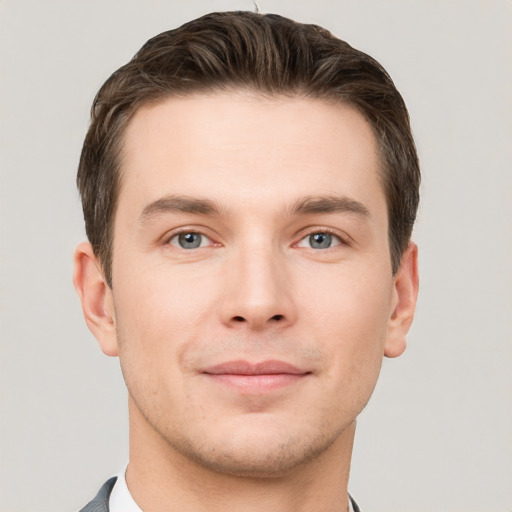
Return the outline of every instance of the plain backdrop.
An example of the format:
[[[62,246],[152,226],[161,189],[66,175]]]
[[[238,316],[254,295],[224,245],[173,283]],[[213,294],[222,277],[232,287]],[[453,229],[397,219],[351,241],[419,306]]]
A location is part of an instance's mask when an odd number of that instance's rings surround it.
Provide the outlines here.
[[[349,488],[365,512],[511,512],[512,506],[512,2],[508,0],[258,0],[261,12],[276,12],[301,21],[321,24],[353,45],[377,58],[389,71],[408,104],[422,164],[422,204],[414,237],[420,246],[421,290],[416,319],[405,355],[395,360],[386,360],[374,396],[359,420]],[[81,509],[108,476],[118,471],[127,461],[127,398],[117,359],[104,357],[85,325],[71,281],[73,248],[85,235],[74,179],[93,95],[112,71],[127,61],[149,37],[213,10],[254,10],[251,0],[186,1],[156,0],[0,0],[1,168],[0,203],[0,512],[61,512]]]

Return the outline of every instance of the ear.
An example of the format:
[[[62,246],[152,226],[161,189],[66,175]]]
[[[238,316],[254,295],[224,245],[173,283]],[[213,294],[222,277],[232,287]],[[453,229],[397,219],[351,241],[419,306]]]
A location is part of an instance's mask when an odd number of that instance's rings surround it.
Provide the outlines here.
[[[115,312],[112,291],[105,281],[100,263],[95,255],[90,242],[83,242],[77,246],[74,255],[74,264],[73,283],[80,299],[85,320],[89,328],[98,341],[103,352],[110,356],[118,356],[117,338],[115,326]]]
[[[396,357],[402,354],[406,347],[406,336],[412,323],[416,306],[419,285],[418,270],[418,247],[411,241],[402,257],[401,264],[394,278],[394,285],[392,305],[390,317],[388,323],[388,328],[387,337],[384,349],[384,355],[391,358]]]

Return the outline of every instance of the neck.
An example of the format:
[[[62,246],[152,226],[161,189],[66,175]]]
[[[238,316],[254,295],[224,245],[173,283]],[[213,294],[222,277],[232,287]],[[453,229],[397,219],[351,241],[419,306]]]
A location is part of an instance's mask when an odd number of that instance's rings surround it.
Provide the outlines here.
[[[162,512],[170,510],[169,504],[181,512],[213,512],[229,510],[243,510],[247,512],[270,510],[277,512],[331,512],[347,510],[347,490],[351,455],[355,430],[355,422],[349,425],[328,449],[314,458],[283,474],[268,476],[241,476],[219,473],[206,468],[175,450],[156,432],[149,425],[136,408],[130,403],[130,460],[126,475],[128,487],[135,501],[144,512]]]

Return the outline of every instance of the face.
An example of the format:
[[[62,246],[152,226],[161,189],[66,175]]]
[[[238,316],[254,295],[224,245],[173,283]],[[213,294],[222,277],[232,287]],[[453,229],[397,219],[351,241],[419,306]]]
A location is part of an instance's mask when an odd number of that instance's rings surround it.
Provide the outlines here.
[[[164,447],[214,470],[234,474],[266,474],[286,471],[333,448],[371,396],[384,354],[397,355],[403,350],[403,336],[397,334],[397,310],[400,300],[396,277],[392,277],[388,238],[386,202],[379,177],[376,143],[368,123],[352,107],[310,99],[264,98],[244,93],[222,93],[169,99],[140,109],[127,129],[122,164],[122,180],[114,226],[113,287],[106,290],[106,306],[114,327],[111,334],[97,335],[105,351],[118,352],[129,393],[132,418],[139,418],[139,430],[159,439]]]

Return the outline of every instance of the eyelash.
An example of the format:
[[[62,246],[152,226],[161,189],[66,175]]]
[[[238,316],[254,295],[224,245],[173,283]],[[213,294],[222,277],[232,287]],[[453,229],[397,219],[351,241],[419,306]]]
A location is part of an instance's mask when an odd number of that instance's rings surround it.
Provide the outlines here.
[[[173,234],[165,239],[165,244],[170,245],[179,249],[186,250],[192,250],[198,248],[203,248],[209,246],[220,246],[220,244],[213,242],[210,236],[209,236],[197,229],[187,229],[185,228],[173,233]],[[187,248],[172,244],[173,239],[178,239],[182,235],[189,235],[187,234],[194,235],[198,235],[203,238],[206,238],[210,243],[206,246],[199,245],[199,247]]]
[[[332,229],[327,228],[323,227],[317,227],[308,230],[300,239],[294,246],[298,246],[301,242],[313,235],[320,234],[326,234],[331,236],[339,242],[335,245],[324,249],[319,249],[311,247],[308,249],[317,250],[324,250],[330,249],[339,245],[344,246],[350,246],[346,236],[342,236],[339,232]]]
[[[351,244],[347,241],[347,237],[341,236],[337,231],[327,228],[319,227],[310,229],[304,234],[301,237],[299,241],[293,244],[293,247],[302,247],[317,251],[324,251],[331,249],[340,245],[344,246],[348,246]],[[165,244],[170,245],[178,249],[188,251],[196,249],[214,246],[220,246],[221,244],[213,242],[212,238],[201,231],[197,229],[190,229],[185,228],[173,233],[165,239]],[[325,248],[320,248],[300,246],[300,244],[308,238],[317,234],[331,235],[337,242],[336,244]],[[188,234],[199,235],[202,239],[205,238],[210,242],[205,246],[201,245],[203,240],[200,241],[200,246],[188,248],[178,246],[179,242],[175,244],[171,243],[174,239],[178,240],[181,235],[186,235]]]

